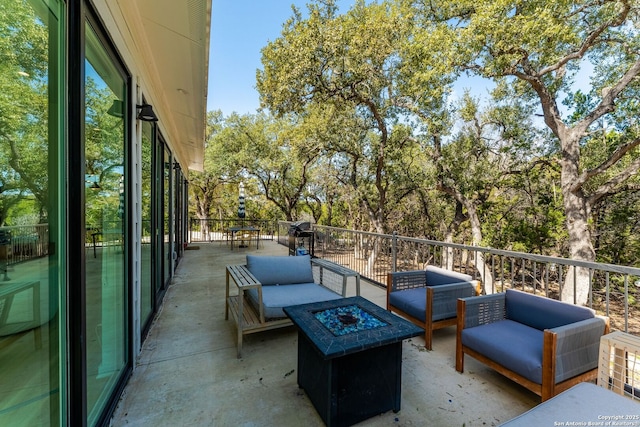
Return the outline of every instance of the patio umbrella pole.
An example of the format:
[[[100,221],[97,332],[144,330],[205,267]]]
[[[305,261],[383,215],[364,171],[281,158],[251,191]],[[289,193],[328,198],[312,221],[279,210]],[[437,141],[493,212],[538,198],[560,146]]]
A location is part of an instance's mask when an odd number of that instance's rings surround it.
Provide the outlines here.
[[[239,186],[239,199],[238,216],[241,220],[241,229],[240,231],[242,238],[239,248],[246,248],[247,246],[244,240],[244,219],[246,215],[245,208],[245,199],[244,184],[241,182]]]

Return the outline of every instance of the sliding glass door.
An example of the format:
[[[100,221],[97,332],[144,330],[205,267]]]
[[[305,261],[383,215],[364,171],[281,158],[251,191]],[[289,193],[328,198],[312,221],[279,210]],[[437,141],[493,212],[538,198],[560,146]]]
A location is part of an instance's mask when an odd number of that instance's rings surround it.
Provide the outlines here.
[[[63,210],[64,204],[63,173],[65,169],[63,129],[63,63],[65,56],[62,43],[64,2],[40,0],[0,1],[0,130],[0,426],[58,426],[64,418],[63,398],[65,394],[63,350],[65,346],[64,326],[64,275],[65,251]]]
[[[87,233],[86,242],[88,249],[85,259],[86,394],[88,425],[94,425],[98,420],[127,366],[129,354],[129,310],[128,305],[129,285],[127,264],[129,251],[128,216],[128,172],[127,151],[128,143],[126,107],[128,103],[126,75],[115,59],[113,53],[89,20],[85,28],[85,133],[84,147],[85,169],[85,221]]]

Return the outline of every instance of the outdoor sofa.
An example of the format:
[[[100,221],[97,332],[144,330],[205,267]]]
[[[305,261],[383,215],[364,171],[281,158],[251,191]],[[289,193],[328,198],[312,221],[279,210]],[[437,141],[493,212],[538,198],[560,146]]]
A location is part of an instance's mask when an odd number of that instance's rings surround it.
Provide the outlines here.
[[[435,266],[429,265],[423,270],[392,272],[387,275],[387,310],[400,315],[425,330],[425,346],[427,350],[432,350],[432,338],[434,330],[457,325],[457,299],[477,295],[480,291],[480,282],[474,279],[469,275],[451,271]]]
[[[469,355],[537,394],[544,401],[580,382],[594,380],[597,376],[600,338],[610,330],[608,317],[596,316],[593,310],[516,290],[508,290],[503,293],[458,299],[458,323],[456,347],[456,371],[463,372],[465,354]]]
[[[225,319],[229,319],[229,312],[235,321],[237,330],[237,358],[241,357],[243,335],[292,325],[291,321],[282,310],[284,307],[342,298],[347,295],[347,277],[356,277],[356,295],[359,295],[359,274],[352,270],[323,259],[312,258],[308,255],[298,256],[266,256],[246,255],[246,265],[232,265],[226,267],[226,292]],[[237,295],[230,294],[230,282],[236,283]]]

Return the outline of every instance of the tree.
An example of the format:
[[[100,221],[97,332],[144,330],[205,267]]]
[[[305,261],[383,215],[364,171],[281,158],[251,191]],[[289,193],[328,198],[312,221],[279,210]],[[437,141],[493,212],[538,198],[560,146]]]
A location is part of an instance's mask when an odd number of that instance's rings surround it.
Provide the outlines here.
[[[235,181],[237,177],[237,171],[230,164],[225,152],[226,139],[224,129],[224,119],[221,111],[207,112],[207,124],[205,140],[205,155],[203,172],[193,172],[190,176],[190,183],[189,188],[195,202],[195,215],[201,220],[211,218],[216,201],[222,197],[222,188],[229,182]],[[208,231],[205,225],[204,233]]]
[[[2,57],[0,64],[0,148],[0,185],[2,189],[2,199],[0,203],[0,225],[5,223],[9,208],[25,197],[36,201],[35,213],[41,221],[46,221],[48,202],[48,119],[48,74],[49,70],[47,26],[33,16],[32,8],[25,0],[16,2],[1,2],[0,7],[0,14],[12,17],[0,19],[0,53]]]
[[[502,101],[499,97],[500,91],[496,90],[490,106],[481,109],[478,100],[465,93],[456,112],[461,119],[460,128],[450,141],[444,143],[440,138],[434,137],[433,161],[436,165],[437,177],[437,188],[454,199],[464,210],[464,214],[457,211],[456,218],[469,220],[472,245],[484,245],[483,232],[483,218],[497,194],[504,191],[511,176],[520,173],[522,162],[532,158],[534,144],[537,139],[528,110],[518,103]],[[480,253],[475,261],[487,293],[493,289],[490,270],[484,265],[484,257]]]
[[[299,205],[308,186],[320,149],[320,143],[309,135],[305,129],[302,116],[292,115],[275,118],[264,113],[259,114],[242,116],[232,115],[226,122],[225,144],[224,148],[227,156],[241,174],[255,179],[265,198],[278,207],[288,221],[293,221],[298,212]]]
[[[309,17],[304,21],[298,12],[285,24],[281,37],[268,44],[262,51],[263,70],[258,72],[258,87],[263,105],[279,115],[291,112],[301,113],[313,104],[331,106],[337,118],[351,115],[353,119],[340,122],[351,127],[338,132],[344,138],[333,145],[333,151],[348,156],[352,172],[348,183],[358,196],[358,202],[367,215],[372,229],[380,233],[386,232],[386,216],[393,210],[395,200],[389,198],[389,190],[393,185],[394,169],[403,170],[406,151],[413,142],[407,135],[406,128],[399,123],[400,95],[395,82],[399,69],[398,46],[409,37],[408,28],[400,10],[387,3],[366,5],[360,0],[346,15],[336,16],[334,2],[328,1],[322,6],[310,4]]]
[[[640,70],[640,38],[637,27],[639,14],[638,3],[632,0],[575,1],[553,0],[538,2],[511,0],[459,0],[434,6],[432,1],[411,1],[422,28],[421,40],[430,40],[429,47],[445,40],[450,48],[442,51],[442,58],[454,68],[498,80],[507,78],[522,99],[535,99],[541,109],[545,124],[560,143],[561,184],[570,258],[595,262],[595,254],[589,220],[592,207],[602,199],[621,190],[638,172],[640,161],[637,151],[640,140],[638,129],[627,129],[614,147],[601,157],[593,167],[586,167],[582,154],[585,138],[592,132],[597,121],[611,117],[616,111],[637,100]],[[587,61],[595,65],[590,95],[593,102],[570,123],[560,107],[560,101],[564,95],[572,93],[572,86]],[[584,304],[589,290],[588,270],[578,268],[575,283],[570,275],[562,291],[562,299]],[[627,159],[628,163],[594,187],[589,185]]]

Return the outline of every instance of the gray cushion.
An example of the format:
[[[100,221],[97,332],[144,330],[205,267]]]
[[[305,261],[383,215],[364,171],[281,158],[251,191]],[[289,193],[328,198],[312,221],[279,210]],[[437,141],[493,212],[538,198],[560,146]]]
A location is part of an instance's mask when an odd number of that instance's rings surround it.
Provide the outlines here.
[[[263,285],[313,283],[314,279],[310,260],[310,256],[262,256],[246,255],[246,264],[248,269]]]
[[[265,318],[274,318],[287,317],[282,309],[284,307],[308,303],[325,301],[342,298],[343,297],[320,285],[313,283],[305,283],[301,284],[282,286],[277,285],[265,286],[262,287],[262,293]],[[257,290],[251,288],[248,292],[249,299],[257,310],[258,305]]]
[[[537,384],[542,384],[542,365],[543,331],[525,325],[511,320],[496,322],[462,330],[462,344],[468,347],[496,362],[508,369],[521,375]]]
[[[520,427],[566,425],[588,425],[590,421],[592,425],[635,425],[638,421],[631,421],[639,411],[638,403],[632,399],[621,396],[605,388],[592,383],[583,382],[536,406],[527,412],[499,426],[504,427]],[[617,418],[621,421],[602,421],[607,414],[626,414],[628,417]],[[571,420],[571,423],[565,423],[564,420]]]
[[[467,282],[472,280],[472,276],[466,274],[460,273],[434,266],[429,265],[425,268],[426,282],[428,286],[435,286],[445,284],[449,284],[463,282]]]
[[[506,314],[507,318],[540,330],[549,329],[573,323],[595,317],[593,311],[587,308],[566,303],[540,296],[533,295],[525,292],[508,289],[505,296]]]

